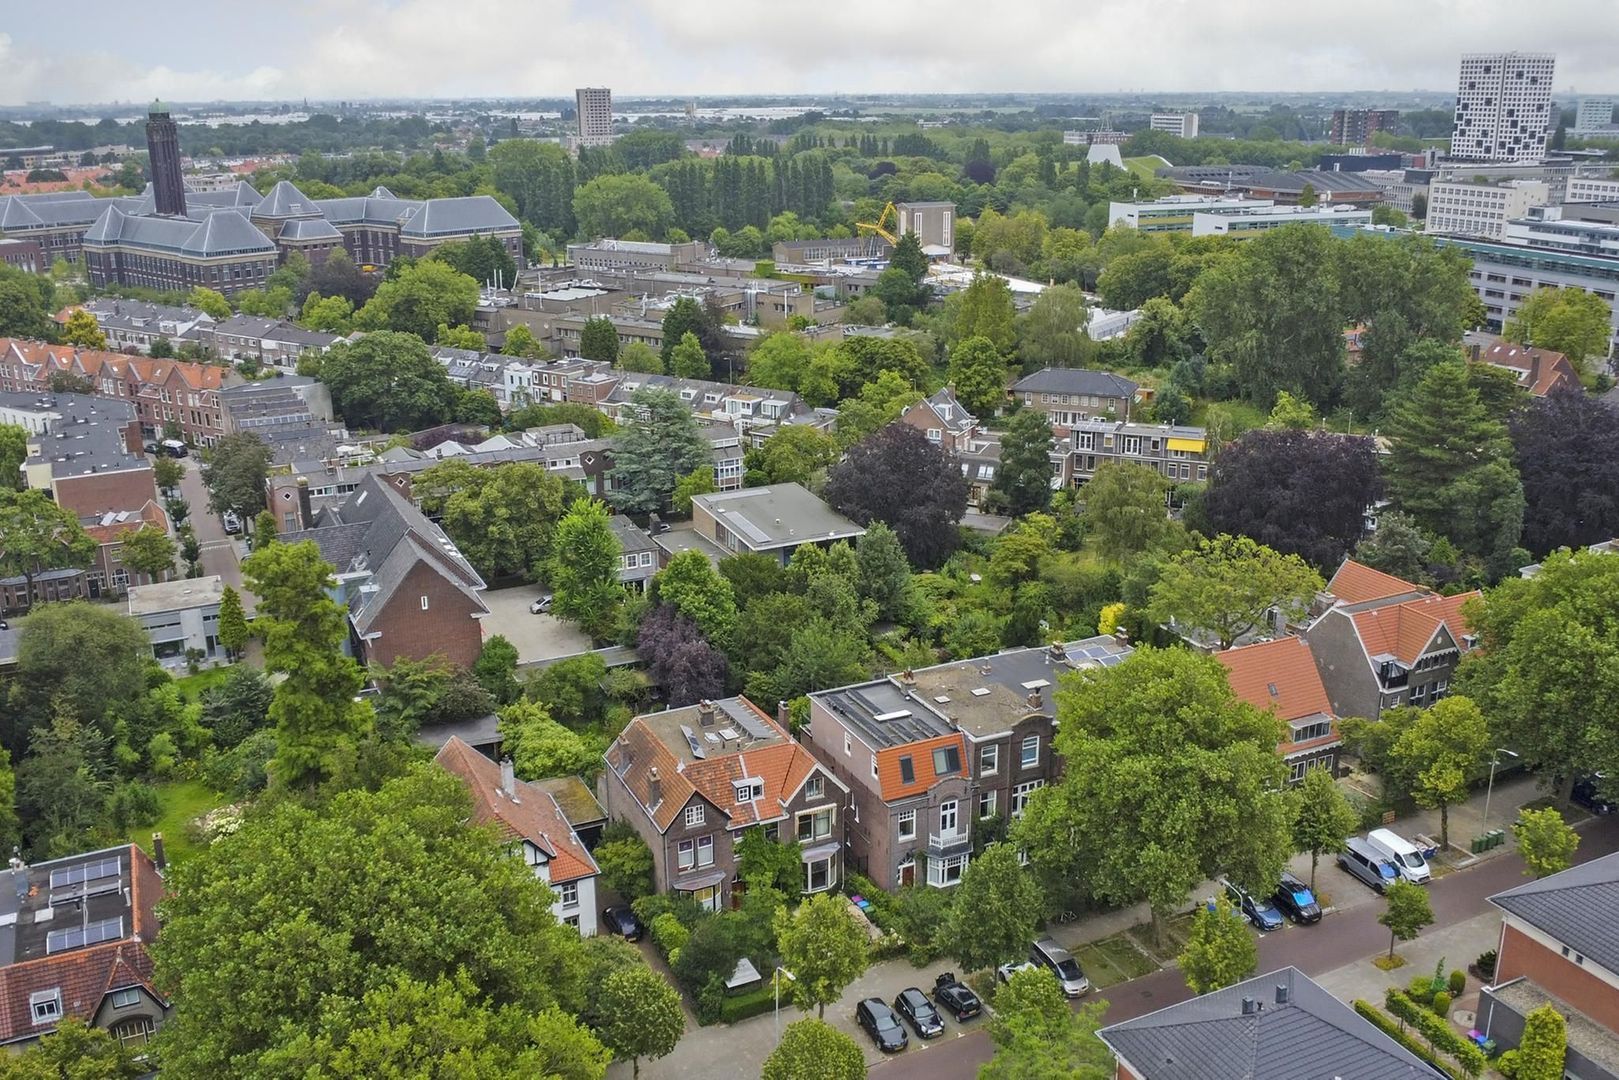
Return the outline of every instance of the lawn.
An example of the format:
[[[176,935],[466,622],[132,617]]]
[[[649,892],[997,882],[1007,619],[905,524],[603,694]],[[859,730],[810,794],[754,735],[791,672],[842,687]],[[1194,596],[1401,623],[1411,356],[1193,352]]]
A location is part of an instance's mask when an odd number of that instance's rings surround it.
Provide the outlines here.
[[[1147,156],[1124,158],[1124,164],[1129,171],[1144,179],[1151,180],[1156,178],[1155,169],[1170,165],[1167,160],[1156,154]]]
[[[164,835],[167,860],[172,863],[178,863],[196,853],[199,848],[187,835],[186,824],[198,816],[230,801],[199,780],[162,782],[156,785],[161,814],[154,825],[138,829],[124,841],[137,843],[151,855],[151,833],[160,832]]]
[[[1117,936],[1077,947],[1075,954],[1093,987],[1101,989],[1157,971],[1159,967],[1124,936]]]
[[[1166,963],[1175,958],[1183,950],[1190,931],[1192,916],[1190,912],[1165,920],[1164,947],[1159,950],[1154,939],[1153,928],[1150,922],[1138,924],[1126,932],[1148,957],[1158,956]]]
[[[198,702],[205,691],[222,683],[227,679],[231,670],[231,666],[220,666],[201,670],[197,674],[180,677],[175,680],[180,693],[188,702]]]

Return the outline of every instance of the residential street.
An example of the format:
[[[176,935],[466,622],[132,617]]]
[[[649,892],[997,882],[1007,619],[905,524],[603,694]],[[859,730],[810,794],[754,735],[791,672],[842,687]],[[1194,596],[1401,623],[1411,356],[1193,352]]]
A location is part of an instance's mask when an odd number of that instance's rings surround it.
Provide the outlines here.
[[[182,496],[190,506],[190,523],[200,546],[203,571],[205,575],[219,575],[225,583],[240,590],[242,583],[240,565],[239,538],[227,535],[218,517],[208,510],[208,491],[202,480],[199,462],[195,456],[182,459],[185,470],[180,487]]]

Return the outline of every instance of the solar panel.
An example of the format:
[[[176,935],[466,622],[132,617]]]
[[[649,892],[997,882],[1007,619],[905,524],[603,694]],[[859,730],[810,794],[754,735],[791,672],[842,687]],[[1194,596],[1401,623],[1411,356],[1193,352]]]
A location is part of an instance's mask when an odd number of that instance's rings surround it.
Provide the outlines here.
[[[690,752],[695,759],[705,759],[704,749],[694,733],[693,729],[686,725],[681,725],[681,730],[687,741]]]
[[[123,937],[122,916],[91,923],[84,927],[64,928],[50,931],[47,936],[47,954],[80,948]]]
[[[54,890],[75,886],[109,877],[119,877],[121,873],[121,858],[113,857],[51,871],[50,888]]]

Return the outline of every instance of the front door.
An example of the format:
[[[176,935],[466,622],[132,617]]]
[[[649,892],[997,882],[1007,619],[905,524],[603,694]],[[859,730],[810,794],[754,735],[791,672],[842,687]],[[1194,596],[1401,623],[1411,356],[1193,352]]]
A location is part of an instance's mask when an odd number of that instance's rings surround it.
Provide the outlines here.
[[[915,877],[915,860],[904,863],[899,869],[899,887],[908,887],[914,885]]]

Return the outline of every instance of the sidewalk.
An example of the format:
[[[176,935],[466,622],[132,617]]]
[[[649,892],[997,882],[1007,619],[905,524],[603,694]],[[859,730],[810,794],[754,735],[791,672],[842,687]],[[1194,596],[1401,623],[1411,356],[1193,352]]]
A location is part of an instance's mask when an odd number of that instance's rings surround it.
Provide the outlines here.
[[[1415,976],[1431,976],[1442,958],[1446,973],[1452,970],[1464,971],[1480,954],[1497,946],[1501,925],[1500,912],[1491,911],[1470,919],[1444,927],[1427,929],[1414,941],[1398,943],[1395,952],[1408,962],[1401,967],[1387,973],[1376,967],[1368,957],[1315,977],[1315,981],[1340,1001],[1350,1002],[1358,998],[1381,1006],[1388,986],[1406,986]],[[1465,997],[1475,994],[1481,983],[1469,974]]]

